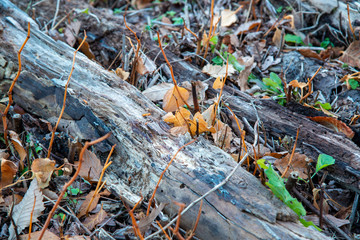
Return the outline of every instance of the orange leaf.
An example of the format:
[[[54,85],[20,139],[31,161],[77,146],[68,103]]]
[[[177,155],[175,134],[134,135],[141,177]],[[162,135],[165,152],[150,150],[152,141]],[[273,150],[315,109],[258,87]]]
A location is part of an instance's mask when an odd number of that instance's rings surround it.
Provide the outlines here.
[[[293,80],[287,85],[290,85],[297,88],[301,88],[301,89],[307,86],[309,84],[302,82],[298,82],[297,80]]]
[[[353,138],[355,133],[353,132],[351,128],[347,126],[344,122],[341,121],[331,117],[326,117],[318,116],[316,117],[308,117],[309,119],[327,127],[337,132],[340,132],[345,134],[346,136],[347,137],[351,139]]]
[[[219,77],[217,77],[213,84],[213,88],[216,89],[221,89],[223,85],[223,77],[222,79],[219,75]]]
[[[1,173],[0,184],[0,188],[2,188],[12,183],[13,181],[13,179],[18,169],[18,167],[11,161],[4,159],[2,159],[1,162]]]
[[[298,49],[298,50],[302,55],[306,57],[313,58],[320,60],[323,60],[321,56],[314,51],[310,49]]]
[[[210,131],[210,132],[215,133],[216,131],[214,127],[210,127],[209,129],[207,122],[204,119],[202,115],[198,112],[197,112],[194,117],[192,121],[191,119],[190,125],[190,129],[193,136],[194,135],[196,134],[197,126],[197,121],[198,123],[199,128],[198,130],[199,134]]]
[[[246,23],[241,24],[235,32],[234,34],[238,35],[242,33],[246,32],[260,25],[261,23],[261,19],[256,19],[258,20],[250,21]]]
[[[32,171],[33,171],[38,182],[38,186],[41,188],[44,188],[48,186],[51,178],[52,173],[55,169],[55,161],[47,158],[39,158],[34,160],[31,166]]]
[[[178,105],[181,106],[185,104],[184,100],[185,101],[187,101],[189,97],[189,93],[186,89],[181,87],[177,87],[178,91],[177,91],[175,85],[174,87],[167,91],[167,92],[164,97],[163,102],[163,110],[167,112],[171,112],[176,110],[178,107]],[[182,98],[180,97],[179,93],[181,94]]]

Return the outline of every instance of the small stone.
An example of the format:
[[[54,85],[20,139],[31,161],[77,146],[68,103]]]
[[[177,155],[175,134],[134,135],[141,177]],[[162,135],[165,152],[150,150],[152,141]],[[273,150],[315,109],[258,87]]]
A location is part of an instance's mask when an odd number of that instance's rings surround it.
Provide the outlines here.
[[[5,70],[4,78],[7,79],[9,79],[11,77],[13,70],[14,64],[13,62],[9,62]]]
[[[0,67],[4,68],[6,66],[7,62],[3,57],[3,56],[0,55]]]

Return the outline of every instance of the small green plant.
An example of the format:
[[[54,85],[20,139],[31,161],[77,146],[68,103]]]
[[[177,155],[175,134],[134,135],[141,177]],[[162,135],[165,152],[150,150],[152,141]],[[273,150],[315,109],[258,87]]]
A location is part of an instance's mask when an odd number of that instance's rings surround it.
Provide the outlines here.
[[[258,165],[263,169],[266,176],[269,180],[265,183],[271,190],[274,194],[276,196],[282,201],[298,215],[301,223],[306,227],[311,226],[315,227],[317,230],[321,231],[321,229],[317,227],[314,223],[310,221],[306,221],[303,217],[306,215],[306,211],[302,204],[295,198],[290,195],[286,188],[283,180],[270,164],[268,167],[265,163],[266,159],[261,159],[257,161]]]
[[[321,42],[320,46],[325,49],[329,46],[335,47],[334,46],[334,45],[330,40],[329,38],[325,38],[325,40]]]
[[[291,34],[286,34],[284,38],[285,42],[293,43],[294,44],[298,44],[305,45],[300,36],[295,35]]]
[[[320,101],[316,101],[314,105],[315,108],[320,109],[320,105],[323,109],[327,110],[331,110],[331,104],[329,103],[321,103]]]
[[[58,219],[59,217],[60,221],[62,221],[66,219],[66,215],[64,213],[60,212],[59,214],[55,214],[53,218],[54,219]]]
[[[335,163],[335,159],[333,157],[326,154],[319,154],[316,166],[316,168],[315,172],[312,177],[314,177],[318,172],[319,171],[324,168],[328,166],[333,165]]]
[[[354,79],[349,79],[348,82],[351,88],[351,89],[355,89],[359,87],[359,82]]]

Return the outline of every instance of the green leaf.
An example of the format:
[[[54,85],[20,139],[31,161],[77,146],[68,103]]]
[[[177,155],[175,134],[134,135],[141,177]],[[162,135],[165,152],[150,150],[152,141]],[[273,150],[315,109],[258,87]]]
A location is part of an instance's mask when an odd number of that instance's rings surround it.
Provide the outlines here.
[[[175,11],[168,11],[165,13],[171,17],[174,17],[176,13]]]
[[[331,104],[329,103],[322,103],[319,101],[318,101],[314,104],[316,105],[314,106],[319,105],[324,109],[327,110],[331,110]]]
[[[321,47],[326,49],[329,45],[334,46],[332,42],[331,42],[329,38],[325,38],[325,40],[321,42],[320,47],[321,45]]]
[[[35,152],[38,153],[43,150],[41,146],[36,146],[35,148]]]
[[[248,78],[248,81],[257,79],[257,77],[252,73],[251,72]]]
[[[229,58],[229,63],[232,64],[235,69],[239,72],[240,72],[244,69],[244,65],[243,67],[237,60],[236,57],[231,54],[227,52],[226,51],[223,55],[225,59]]]
[[[348,81],[351,88],[354,89],[358,88],[359,86],[358,80],[357,82],[355,79],[349,79]]]
[[[290,34],[286,34],[284,38],[286,42],[288,42],[296,44],[304,44],[300,36],[298,36]]]
[[[82,13],[89,14],[89,8],[85,8],[87,9],[84,9],[80,12]]]
[[[223,61],[221,57],[217,56],[213,58],[212,61],[214,64],[219,65],[223,65]]]
[[[276,82],[270,78],[263,78],[263,83],[267,86],[268,86],[269,89],[276,93],[280,94],[282,92],[278,89],[280,88],[281,90],[281,85],[280,85]]]
[[[267,160],[263,159],[259,159],[258,161],[257,159],[257,164],[263,169],[268,169],[268,166],[266,166],[265,161]]]
[[[179,17],[174,17],[176,18],[172,18],[173,24],[178,25],[184,24],[184,22],[183,18]]]
[[[213,45],[217,45],[218,41],[218,36],[216,36],[218,35],[214,36],[209,40],[211,44],[212,43]]]
[[[118,14],[122,13],[122,10],[119,8],[114,8],[113,13],[114,14]]]
[[[269,180],[266,184],[271,189],[275,196],[276,196],[281,200],[298,215],[302,216],[306,215],[306,211],[302,205],[297,199],[292,197],[288,191],[287,191],[284,183],[282,178],[279,175],[273,168],[272,169],[271,163],[268,168],[264,171],[266,175]],[[260,163],[258,162],[259,166],[262,167],[262,160]]]
[[[301,218],[298,220],[306,227],[313,226],[316,230],[321,231],[323,231],[318,227],[311,221],[306,221],[305,219]]]
[[[276,74],[272,72],[270,74],[270,78],[274,81],[280,86],[281,86],[282,82],[280,77]]]
[[[335,163],[335,159],[333,157],[326,154],[320,154],[317,161],[315,174],[320,170],[326,167],[334,164]]]
[[[281,5],[280,7],[276,9],[277,14],[278,13],[281,13],[283,9],[283,7]]]

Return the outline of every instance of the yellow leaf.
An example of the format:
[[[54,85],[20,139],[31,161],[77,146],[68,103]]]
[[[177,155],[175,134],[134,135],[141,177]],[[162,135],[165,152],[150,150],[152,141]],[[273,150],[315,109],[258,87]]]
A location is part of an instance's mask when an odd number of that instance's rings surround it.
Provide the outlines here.
[[[213,88],[215,89],[219,89],[222,88],[223,84],[223,77],[222,79],[219,75],[219,77],[217,77],[213,84]]]
[[[163,102],[163,110],[167,112],[171,112],[176,110],[178,107],[178,105],[181,106],[185,104],[184,100],[185,101],[187,101],[189,97],[189,93],[186,89],[181,87],[177,87],[178,91],[177,91],[175,85],[174,87],[167,91],[167,92],[164,97]],[[179,95],[180,93],[181,95],[181,96]]]
[[[202,113],[202,115],[204,119],[208,125],[208,126],[212,126],[213,122],[215,122],[216,115],[215,110],[215,104],[217,103],[213,104],[206,110]]]

